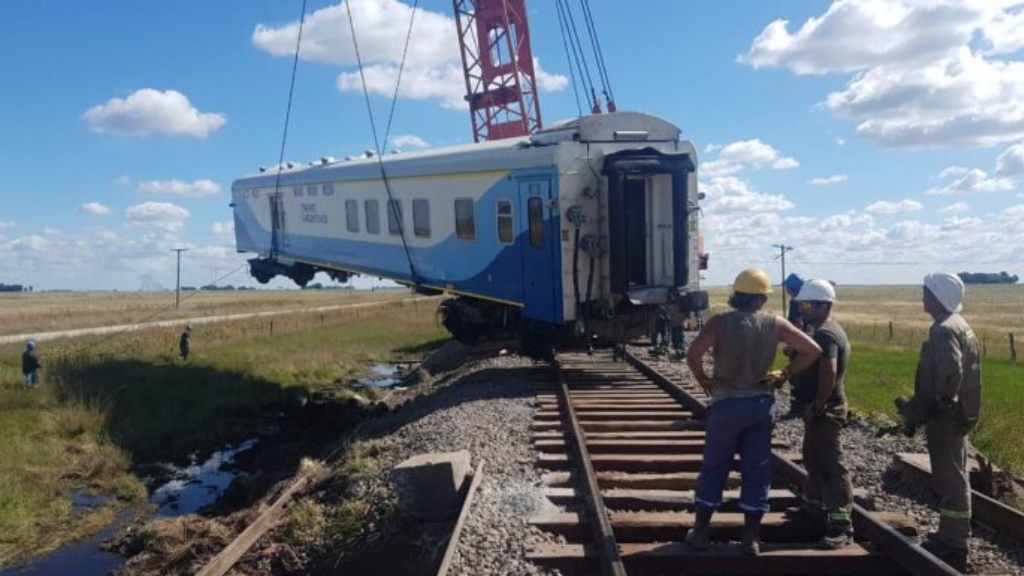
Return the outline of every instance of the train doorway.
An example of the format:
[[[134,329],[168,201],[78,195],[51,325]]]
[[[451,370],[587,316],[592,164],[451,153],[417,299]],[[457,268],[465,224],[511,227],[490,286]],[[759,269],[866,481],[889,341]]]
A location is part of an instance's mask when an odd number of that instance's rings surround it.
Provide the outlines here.
[[[524,314],[525,318],[541,320],[549,322],[557,320],[558,302],[555,289],[560,275],[556,262],[555,251],[558,246],[557,227],[552,209],[552,193],[550,180],[531,180],[519,182],[519,196],[521,211],[520,219],[524,224],[524,232],[520,237],[524,284]]]
[[[276,255],[287,245],[285,225],[285,213],[283,201],[283,194],[279,192],[269,195],[271,223],[271,254]]]
[[[627,269],[627,279],[629,288],[647,286],[649,282],[648,274],[647,217],[647,180],[640,178],[627,178],[625,182],[626,255]]]

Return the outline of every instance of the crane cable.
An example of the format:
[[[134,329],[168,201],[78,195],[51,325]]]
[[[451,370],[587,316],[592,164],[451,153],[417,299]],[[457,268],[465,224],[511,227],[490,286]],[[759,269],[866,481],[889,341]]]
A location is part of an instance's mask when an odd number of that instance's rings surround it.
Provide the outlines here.
[[[292,68],[283,131],[275,180],[274,195],[279,197],[286,144],[291,111],[301,43],[307,5],[307,0],[303,0]],[[275,203],[272,207],[271,221],[272,235],[271,256],[277,255],[277,230],[278,222],[281,217],[277,210],[279,205]]]
[[[409,266],[411,279],[414,286],[419,287],[419,281],[406,237],[402,214],[393,196],[382,158],[381,149],[371,105],[360,52],[350,6],[350,1],[346,0],[345,4],[362,86],[372,132],[379,167],[388,199],[388,206],[389,214],[393,214],[398,226],[399,234]],[[393,99],[387,129],[389,131],[403,71],[418,3],[419,2],[415,0],[409,26]]]
[[[558,21],[569,68],[570,77],[579,116],[583,115],[582,107],[579,94],[579,87],[576,78],[576,69],[573,64],[575,55],[578,68],[578,55],[575,54],[574,45],[571,49],[568,37],[567,24],[563,15],[562,0],[557,0]],[[582,77],[582,71],[580,73]]]
[[[584,84],[584,92],[590,94],[591,109],[592,113],[600,113],[600,105],[596,95],[586,56],[584,55],[581,43],[571,8],[565,0],[557,0],[559,5],[563,10],[565,15],[570,41],[573,47],[573,51],[577,56],[577,62],[578,66],[581,71],[581,78]]]
[[[600,45],[599,39],[593,19],[589,4],[589,0],[580,0],[592,46],[595,56],[597,66],[602,85],[602,91],[606,99],[608,111],[615,112],[616,108],[611,86]]]

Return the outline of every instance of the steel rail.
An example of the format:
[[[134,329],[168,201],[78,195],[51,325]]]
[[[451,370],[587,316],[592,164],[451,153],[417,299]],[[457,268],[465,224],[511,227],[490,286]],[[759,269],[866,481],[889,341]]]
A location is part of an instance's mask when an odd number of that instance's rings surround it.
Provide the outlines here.
[[[573,406],[561,363],[555,354],[552,354],[554,367],[559,383],[559,401],[570,424],[571,446],[577,460],[577,464],[582,474],[586,490],[585,498],[589,515],[592,520],[591,525],[594,535],[594,540],[599,552],[602,571],[606,576],[627,576],[608,514],[601,495],[596,473],[592,464],[586,444],[584,432]]]
[[[960,573],[910,539],[889,526],[870,511],[855,502],[852,509],[856,532],[866,537],[878,551],[888,555],[903,568],[916,576],[958,576]],[[621,354],[628,362],[650,378],[670,394],[682,401],[697,414],[706,414],[707,407],[702,401],[628,350],[623,348]],[[773,460],[775,473],[793,485],[803,487],[808,475],[804,468],[792,462],[773,450]]]

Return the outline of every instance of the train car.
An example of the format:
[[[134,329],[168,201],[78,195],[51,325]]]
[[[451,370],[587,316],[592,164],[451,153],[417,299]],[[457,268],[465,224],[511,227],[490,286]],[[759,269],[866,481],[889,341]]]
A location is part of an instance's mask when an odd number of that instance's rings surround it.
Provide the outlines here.
[[[282,273],[303,286],[320,270],[342,281],[353,273],[390,279],[426,293],[451,295],[439,307],[445,325],[458,339],[469,342],[495,334],[515,332],[586,335],[620,340],[648,332],[660,307],[669,306],[684,314],[707,308],[707,293],[699,289],[699,211],[695,149],[672,123],[637,111],[583,117],[555,125],[527,137],[420,151],[337,161],[323,160],[308,166],[276,168],[240,178],[231,185],[237,250],[257,254],[250,262],[250,272],[260,283]]]

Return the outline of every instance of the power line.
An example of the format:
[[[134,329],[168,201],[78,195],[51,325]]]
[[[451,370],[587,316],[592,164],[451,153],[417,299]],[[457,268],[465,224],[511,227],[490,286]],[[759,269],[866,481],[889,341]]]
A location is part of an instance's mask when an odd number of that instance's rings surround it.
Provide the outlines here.
[[[176,286],[176,292],[175,309],[179,308],[180,304],[180,275],[181,253],[188,250],[188,248],[172,248],[171,251],[175,251],[177,254],[177,263]]]

